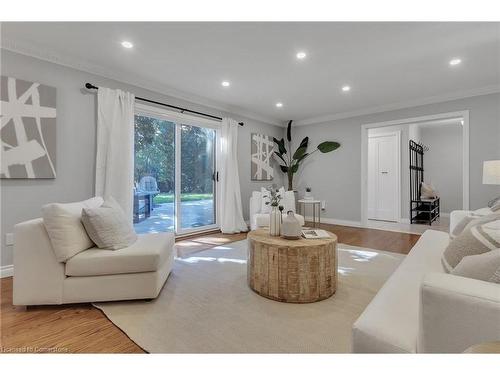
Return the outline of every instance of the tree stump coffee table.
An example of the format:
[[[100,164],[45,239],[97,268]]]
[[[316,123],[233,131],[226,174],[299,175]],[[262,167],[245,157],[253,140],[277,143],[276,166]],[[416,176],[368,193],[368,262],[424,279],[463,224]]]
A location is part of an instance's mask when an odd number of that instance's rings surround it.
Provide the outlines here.
[[[330,232],[331,238],[323,239],[310,239],[288,240],[278,237],[270,236],[268,229],[259,229],[249,233],[247,237],[248,244],[247,267],[247,279],[249,287],[260,295],[280,302],[301,303],[308,303],[323,300],[333,295],[336,290],[338,276],[337,267],[337,236]]]

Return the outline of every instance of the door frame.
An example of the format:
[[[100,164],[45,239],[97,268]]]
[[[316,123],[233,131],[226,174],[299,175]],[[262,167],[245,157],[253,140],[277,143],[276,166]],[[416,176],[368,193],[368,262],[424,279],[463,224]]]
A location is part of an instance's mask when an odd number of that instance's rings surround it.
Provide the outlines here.
[[[176,237],[180,237],[192,234],[205,232],[220,229],[220,222],[219,218],[220,208],[220,190],[218,185],[218,181],[214,181],[214,197],[215,223],[210,225],[189,229],[181,229],[180,224],[181,213],[180,208],[180,194],[181,182],[180,178],[181,156],[181,144],[180,127],[182,124],[213,129],[215,132],[215,155],[214,170],[216,174],[220,163],[220,121],[200,117],[177,112],[153,105],[135,102],[134,114],[143,114],[147,116],[152,116],[166,120],[175,124],[175,164],[174,171],[175,181],[174,204],[175,208],[174,225],[174,233]]]
[[[420,123],[435,120],[439,120],[453,118],[462,117],[464,122],[462,128],[462,181],[463,185],[462,210],[469,210],[469,131],[469,110],[461,110],[463,111],[448,112],[422,116],[372,123],[361,124],[361,224],[367,226],[367,182],[368,130],[374,128],[378,128],[399,125],[409,125],[413,123]],[[403,221],[400,214],[399,222]]]
[[[367,131],[367,158],[368,156],[368,138],[375,138],[387,136],[396,136],[397,144],[397,162],[396,169],[397,193],[396,216],[396,222],[400,222],[401,220],[402,209],[401,204],[402,199],[401,192],[401,164],[402,166],[401,157],[402,157],[401,150],[401,130],[394,130],[381,133],[374,134],[370,136]],[[368,183],[368,165],[367,163],[366,180],[367,185]],[[366,209],[367,218],[368,220],[368,204]],[[367,199],[368,197],[368,189],[367,191]],[[365,186],[368,188],[368,185]]]

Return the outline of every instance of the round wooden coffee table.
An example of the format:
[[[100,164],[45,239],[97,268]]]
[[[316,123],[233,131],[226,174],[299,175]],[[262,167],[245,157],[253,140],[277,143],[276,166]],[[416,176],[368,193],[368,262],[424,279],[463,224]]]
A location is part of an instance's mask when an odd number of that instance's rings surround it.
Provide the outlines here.
[[[250,288],[260,295],[280,302],[301,303],[307,303],[319,301],[332,296],[336,290],[338,276],[337,271],[337,236],[330,232],[331,238],[323,239],[310,239],[288,240],[279,237],[269,236],[269,229],[259,229],[248,233],[247,279]]]

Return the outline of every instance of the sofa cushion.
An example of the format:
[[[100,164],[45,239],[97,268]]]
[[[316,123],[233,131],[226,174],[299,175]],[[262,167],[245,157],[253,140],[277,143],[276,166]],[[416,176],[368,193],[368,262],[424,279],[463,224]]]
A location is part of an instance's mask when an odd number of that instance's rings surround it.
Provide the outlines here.
[[[500,220],[494,220],[496,221],[487,222],[464,230],[464,232],[450,242],[443,254],[442,261],[445,268],[449,272],[456,267],[465,256],[476,255],[491,251],[500,247]]]
[[[42,213],[44,224],[50,239],[54,252],[56,258],[59,262],[63,262],[80,252],[94,246],[94,244],[88,235],[81,221],[81,213],[83,208],[96,208],[102,205],[103,201],[102,197],[96,197],[84,201],[71,203],[54,203],[48,204],[42,207]]]
[[[127,218],[123,210],[113,198],[109,197],[100,208],[84,208],[82,211],[82,221],[87,233],[92,240],[99,248],[113,250],[124,248],[130,246],[137,240],[137,236],[132,225],[132,218]]]
[[[169,257],[173,251],[174,241],[174,233],[154,233],[139,235],[137,241],[128,247],[117,250],[106,250],[94,248],[81,252],[70,259],[66,263],[65,272],[67,276],[92,276],[156,271]]]
[[[270,222],[270,215],[271,214],[268,213],[264,214],[255,214],[254,219],[256,227],[268,227]],[[304,219],[303,215],[295,214],[295,216],[298,220],[301,226],[304,226],[305,222],[304,223]],[[287,214],[282,214],[283,218],[285,218]]]
[[[420,238],[405,259],[380,290],[361,315],[353,325],[353,351],[357,353],[378,352],[396,352],[411,353],[416,352],[416,348],[419,324],[419,297],[422,278],[428,273],[432,272],[445,273],[441,261],[441,256],[449,241],[449,237],[447,233],[439,231],[427,230]]]

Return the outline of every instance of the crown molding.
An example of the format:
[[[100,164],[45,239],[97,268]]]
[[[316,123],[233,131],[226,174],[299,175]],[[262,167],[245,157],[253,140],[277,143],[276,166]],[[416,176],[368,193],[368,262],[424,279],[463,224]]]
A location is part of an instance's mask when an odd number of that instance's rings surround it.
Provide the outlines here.
[[[312,125],[343,119],[391,111],[415,107],[423,105],[433,104],[472,97],[496,93],[500,93],[500,85],[491,85],[480,88],[468,90],[464,90],[456,92],[424,98],[409,101],[399,102],[347,112],[343,112],[322,116],[310,118],[294,122],[294,126],[301,126]]]
[[[44,49],[32,44],[13,40],[8,38],[2,37],[0,43],[0,48],[13,52],[53,63],[75,69],[81,71],[135,86],[177,99],[183,100],[224,112],[276,126],[283,127],[283,121],[274,118],[270,118],[245,109],[240,107],[227,105],[220,102],[216,101],[180,90],[123,72],[108,69],[101,66],[85,60],[76,59]]]

